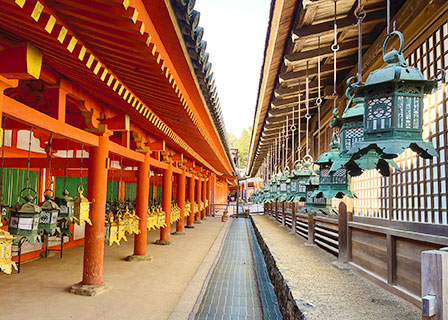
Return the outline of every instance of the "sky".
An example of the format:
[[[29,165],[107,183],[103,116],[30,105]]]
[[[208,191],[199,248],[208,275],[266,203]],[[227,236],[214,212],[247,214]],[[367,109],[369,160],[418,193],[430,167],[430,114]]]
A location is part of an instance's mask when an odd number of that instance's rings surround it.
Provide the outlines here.
[[[210,56],[209,60],[212,64],[212,68],[227,132],[232,133],[239,138],[243,129],[253,125],[254,114],[256,105],[261,66],[262,65],[270,6],[270,0],[196,0],[195,10],[201,13],[199,25],[204,28],[204,35],[203,39],[207,41],[207,50]]]

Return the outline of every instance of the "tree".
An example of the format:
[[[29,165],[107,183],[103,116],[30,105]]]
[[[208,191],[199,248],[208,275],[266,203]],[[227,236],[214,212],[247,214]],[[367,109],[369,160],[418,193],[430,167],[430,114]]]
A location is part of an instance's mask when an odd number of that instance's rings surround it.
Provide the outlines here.
[[[250,128],[244,129],[243,130],[240,137],[237,139],[232,133],[228,133],[229,141],[231,148],[235,148],[238,149],[239,159],[239,168],[244,168],[247,166],[250,141],[251,137],[252,127],[248,127]]]

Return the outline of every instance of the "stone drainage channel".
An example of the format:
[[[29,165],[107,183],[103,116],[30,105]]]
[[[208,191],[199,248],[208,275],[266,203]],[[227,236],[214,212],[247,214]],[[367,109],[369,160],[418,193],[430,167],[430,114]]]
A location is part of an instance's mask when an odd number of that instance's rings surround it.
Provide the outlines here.
[[[257,241],[250,219],[240,218],[233,220],[225,240],[219,257],[204,294],[195,314],[190,316],[190,319],[205,320],[211,319],[215,320],[228,319],[283,319],[278,304],[277,298],[274,291],[260,246]]]

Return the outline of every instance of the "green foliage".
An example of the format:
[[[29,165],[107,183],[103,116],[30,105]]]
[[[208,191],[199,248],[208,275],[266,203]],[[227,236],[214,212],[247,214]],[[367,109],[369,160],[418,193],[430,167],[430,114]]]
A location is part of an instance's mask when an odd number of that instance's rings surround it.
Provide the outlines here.
[[[234,134],[230,133],[228,135],[230,146],[231,148],[235,148],[238,149],[239,157],[239,168],[244,168],[247,166],[250,141],[251,137],[252,127],[247,128],[243,130],[239,138],[236,138]]]

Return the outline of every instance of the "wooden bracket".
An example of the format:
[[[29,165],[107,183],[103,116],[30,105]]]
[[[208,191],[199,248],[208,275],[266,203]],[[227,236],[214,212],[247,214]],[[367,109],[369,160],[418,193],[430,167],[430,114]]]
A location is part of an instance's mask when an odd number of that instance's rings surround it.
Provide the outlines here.
[[[160,152],[161,157],[161,161],[165,163],[171,163],[173,161],[171,155],[167,151],[165,152]]]
[[[132,131],[132,135],[133,139],[136,144],[136,151],[139,152],[145,153],[150,152],[150,149],[146,144],[143,139],[143,138],[138,132]]]
[[[151,151],[156,151],[165,152],[166,150],[166,145],[165,140],[161,140],[150,143],[147,143],[146,145],[149,149]]]
[[[171,157],[172,160],[175,161],[179,162],[183,162],[183,153],[179,153],[177,154],[176,154],[172,156]]]
[[[130,116],[127,114],[121,114],[114,117],[107,119],[101,121],[101,124],[103,124],[107,125],[107,128],[113,131],[129,131],[130,129]]]
[[[0,68],[0,75],[1,75],[9,79],[18,79],[22,80],[31,79],[39,79],[42,66],[42,55],[41,51],[29,43],[21,43],[20,45],[0,51],[0,61],[2,61]]]

